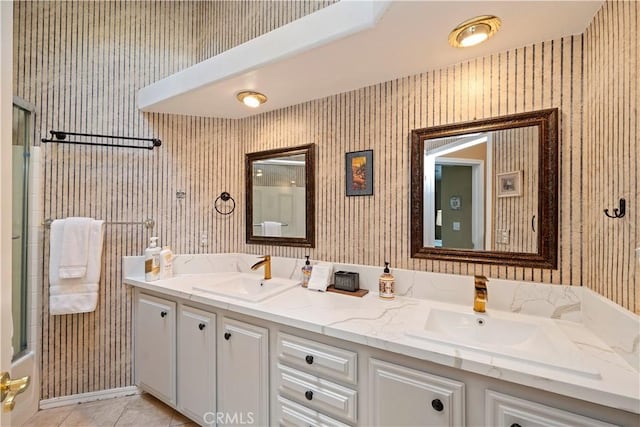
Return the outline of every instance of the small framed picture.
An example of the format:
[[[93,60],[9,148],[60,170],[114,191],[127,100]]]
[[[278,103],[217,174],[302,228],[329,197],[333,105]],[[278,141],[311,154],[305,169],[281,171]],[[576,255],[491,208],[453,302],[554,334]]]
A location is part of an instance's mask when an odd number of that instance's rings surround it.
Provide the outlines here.
[[[452,210],[461,210],[461,197],[456,195],[452,196],[451,196],[449,200],[450,208]]]
[[[518,197],[522,195],[522,171],[514,171],[510,172],[502,173],[496,175],[497,179],[497,197]]]
[[[373,170],[373,150],[364,150],[366,151],[350,152],[345,154],[346,163],[345,173],[346,171],[346,196],[358,196],[373,195],[373,185],[374,181]]]

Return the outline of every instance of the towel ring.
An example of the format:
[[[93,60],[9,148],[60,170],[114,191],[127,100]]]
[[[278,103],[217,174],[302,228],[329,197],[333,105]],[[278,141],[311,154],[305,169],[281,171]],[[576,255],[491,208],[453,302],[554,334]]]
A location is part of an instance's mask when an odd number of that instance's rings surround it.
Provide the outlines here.
[[[232,213],[235,209],[236,205],[235,201],[228,192],[224,191],[214,200],[214,208],[219,214],[224,215],[228,215]],[[223,211],[219,208],[219,205],[224,206],[229,200],[233,203],[230,209]]]

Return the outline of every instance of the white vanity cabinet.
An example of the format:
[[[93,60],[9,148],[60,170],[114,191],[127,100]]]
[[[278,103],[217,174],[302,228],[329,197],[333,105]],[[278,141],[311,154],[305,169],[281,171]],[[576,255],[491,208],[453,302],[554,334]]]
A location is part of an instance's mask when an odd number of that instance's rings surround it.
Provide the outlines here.
[[[143,293],[139,293],[135,305],[135,333],[134,337],[135,359],[135,384],[152,394],[161,400],[172,406],[176,406],[176,302],[170,301]]]
[[[369,421],[372,426],[435,426],[442,427],[446,426],[455,427],[465,425],[465,402],[464,398],[465,388],[463,383],[372,358],[369,361],[369,382],[368,401]]]
[[[250,424],[262,426],[269,425],[269,376],[268,329],[225,317],[221,321],[219,341],[218,411],[228,417],[236,417],[236,424]]]
[[[602,427],[639,425],[637,414],[539,389],[518,384],[390,351],[261,318],[259,312],[248,314],[150,290],[136,289],[134,304],[135,384],[200,424],[239,425],[321,427],[368,426],[425,426],[566,427],[571,426]]]
[[[177,409],[192,419],[201,422],[214,416],[216,412],[216,315],[212,313],[187,306],[179,305],[177,344]]]
[[[487,426],[504,427],[570,427],[574,426],[591,427],[614,427],[614,425],[580,415],[537,403],[489,390],[487,390],[485,397],[485,422]]]

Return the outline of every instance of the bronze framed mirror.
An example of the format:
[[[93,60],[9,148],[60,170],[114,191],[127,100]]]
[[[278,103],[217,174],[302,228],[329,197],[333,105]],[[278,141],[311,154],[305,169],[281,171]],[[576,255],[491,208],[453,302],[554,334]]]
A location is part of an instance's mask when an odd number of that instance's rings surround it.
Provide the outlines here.
[[[315,143],[300,146],[249,153],[245,155],[246,197],[246,242],[253,244],[308,247],[315,247]]]
[[[558,109],[548,109],[469,122],[412,130],[411,138],[411,257],[418,258],[544,268],[557,268],[558,222]]]

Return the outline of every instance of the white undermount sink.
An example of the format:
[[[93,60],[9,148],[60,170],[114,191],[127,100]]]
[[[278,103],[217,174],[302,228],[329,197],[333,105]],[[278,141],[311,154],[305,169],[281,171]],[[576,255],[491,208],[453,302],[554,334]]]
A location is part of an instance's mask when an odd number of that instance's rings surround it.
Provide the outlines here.
[[[532,365],[600,379],[600,373],[586,364],[582,359],[580,352],[551,319],[495,311],[481,314],[468,311],[433,308],[429,311],[426,321],[421,328],[412,329],[405,332],[407,336],[454,347],[471,349],[478,352],[527,363]]]
[[[235,298],[251,302],[259,302],[283,292],[300,284],[300,281],[280,278],[274,278],[265,280],[262,275],[246,273],[238,273],[236,274],[223,276],[220,280],[212,279],[194,285],[193,289],[199,291],[229,297]]]

